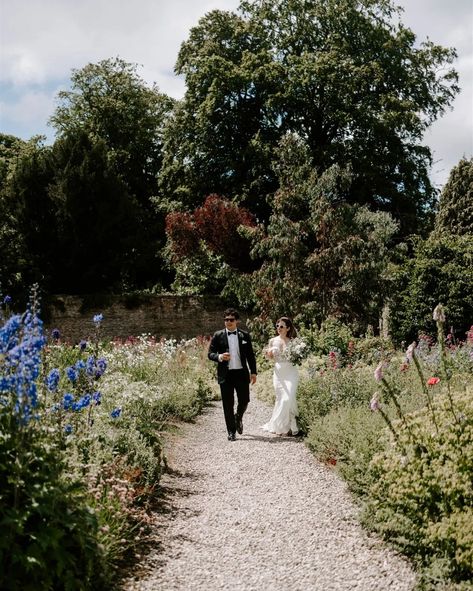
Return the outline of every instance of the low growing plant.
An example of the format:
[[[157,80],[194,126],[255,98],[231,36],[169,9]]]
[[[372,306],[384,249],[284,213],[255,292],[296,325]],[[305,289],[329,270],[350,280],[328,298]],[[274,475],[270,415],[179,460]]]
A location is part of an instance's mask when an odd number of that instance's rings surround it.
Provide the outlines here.
[[[465,390],[452,388],[452,360],[445,345],[444,332],[445,317],[440,304],[433,313],[438,329],[439,357],[439,374],[426,378],[416,353],[415,342],[408,349],[407,358],[415,366],[422,388],[425,406],[417,412],[406,414],[399,399],[397,387],[384,377],[382,365],[378,366],[375,374],[385,396],[392,400],[398,416],[395,422],[386,415],[379,395],[372,399],[371,408],[380,412],[389,429],[384,449],[375,456],[370,466],[372,478],[365,514],[365,522],[388,539],[416,561],[423,569],[422,582],[430,589],[445,585],[450,581],[463,587],[473,576],[473,434],[473,410],[471,382]]]

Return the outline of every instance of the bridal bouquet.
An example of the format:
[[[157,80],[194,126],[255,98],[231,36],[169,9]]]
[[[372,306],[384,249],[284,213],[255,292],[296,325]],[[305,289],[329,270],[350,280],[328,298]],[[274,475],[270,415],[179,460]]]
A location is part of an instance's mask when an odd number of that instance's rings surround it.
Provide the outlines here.
[[[309,346],[307,344],[303,339],[297,337],[290,340],[286,348],[285,352],[285,356],[289,362],[295,365],[301,365],[303,360],[307,358],[310,352]]]

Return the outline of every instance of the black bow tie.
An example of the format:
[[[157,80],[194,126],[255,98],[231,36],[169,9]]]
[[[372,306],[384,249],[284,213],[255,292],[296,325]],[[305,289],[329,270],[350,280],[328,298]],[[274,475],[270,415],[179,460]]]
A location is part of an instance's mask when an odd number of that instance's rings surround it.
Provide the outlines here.
[[[237,331],[232,331],[234,332],[230,331],[226,331],[228,332],[228,335],[236,335],[237,333]]]

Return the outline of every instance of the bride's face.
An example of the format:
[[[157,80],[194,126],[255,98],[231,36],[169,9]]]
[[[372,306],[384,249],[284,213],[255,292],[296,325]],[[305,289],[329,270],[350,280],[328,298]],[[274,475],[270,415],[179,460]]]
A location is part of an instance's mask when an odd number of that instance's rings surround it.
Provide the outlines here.
[[[283,321],[279,321],[276,325],[277,332],[279,336],[286,336],[287,334],[288,329],[287,327]]]

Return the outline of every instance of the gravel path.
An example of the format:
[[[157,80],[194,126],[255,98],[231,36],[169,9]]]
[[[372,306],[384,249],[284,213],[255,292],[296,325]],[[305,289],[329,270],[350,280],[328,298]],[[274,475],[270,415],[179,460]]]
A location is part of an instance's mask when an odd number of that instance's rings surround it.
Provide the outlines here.
[[[258,428],[270,417],[271,408],[253,398],[244,420],[244,434],[234,442],[227,442],[221,403],[215,403],[193,424],[185,425],[169,451],[169,462],[173,472],[163,477],[162,484],[168,491],[169,510],[156,516],[156,529],[162,547],[151,552],[123,587],[124,591],[214,591],[231,589],[237,591],[271,591],[275,590],[308,591],[354,590],[365,591],[407,591],[414,587],[414,574],[407,562],[364,531],[355,520],[356,511],[344,484],[333,471],[318,463],[299,439],[269,435]]]

